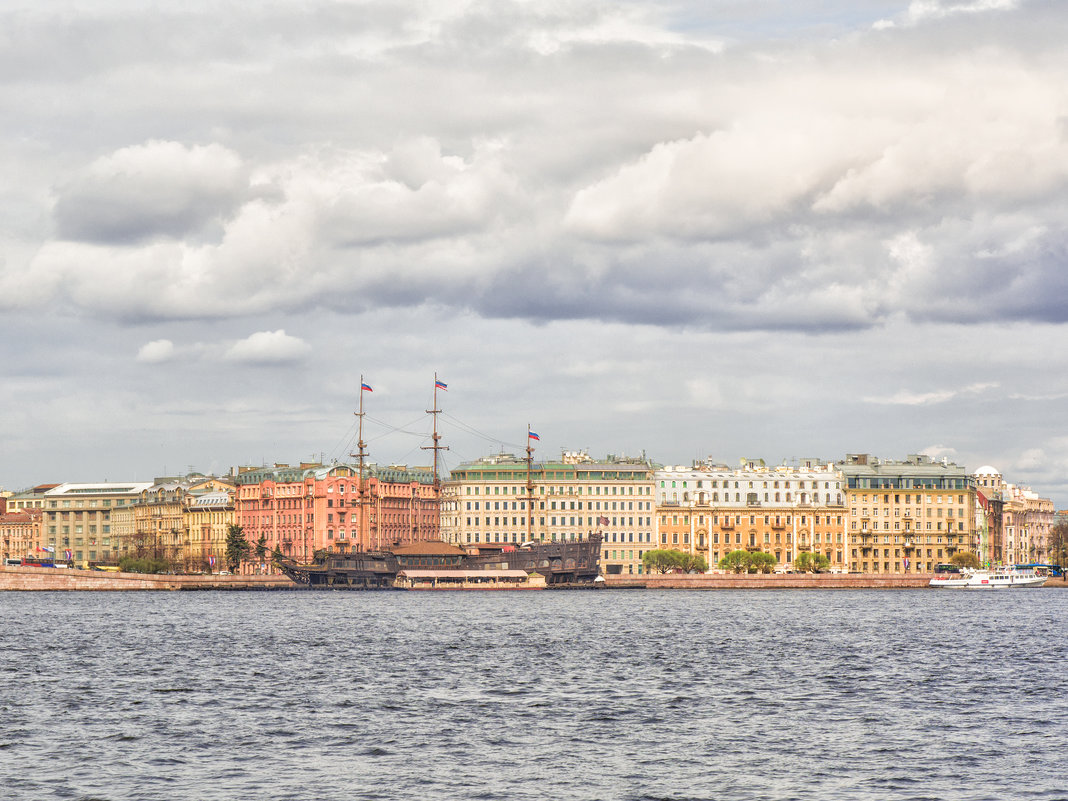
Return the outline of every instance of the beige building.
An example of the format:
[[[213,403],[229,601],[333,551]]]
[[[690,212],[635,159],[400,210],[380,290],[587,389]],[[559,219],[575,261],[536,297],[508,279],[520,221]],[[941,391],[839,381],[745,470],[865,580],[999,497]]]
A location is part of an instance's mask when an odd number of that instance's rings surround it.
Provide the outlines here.
[[[117,555],[111,527],[111,516],[114,511],[132,505],[151,484],[143,482],[116,483],[107,482],[94,484],[63,483],[44,492],[42,500],[44,512],[42,539],[45,547],[54,548],[57,561],[69,561],[82,566],[98,562],[113,562]]]
[[[225,564],[226,544],[229,526],[234,522],[234,489],[230,488],[188,494],[186,499],[183,525],[188,534],[189,549],[188,554],[189,568],[193,570],[220,570]]]
[[[910,455],[903,461],[883,460],[864,454],[851,454],[838,464],[846,479],[849,516],[850,563],[853,569],[863,572],[884,573],[932,572],[937,564],[945,562],[956,552],[965,551],[979,555],[980,544],[975,525],[976,492],[973,479],[964,468],[946,460],[935,460],[923,454]]]
[[[181,570],[201,570],[210,567],[210,555],[221,557],[225,550],[226,527],[233,522],[234,485],[227,479],[193,474],[185,477],[156,479],[154,483],[141,491],[140,496],[132,506],[132,525],[128,539],[123,541],[123,553],[139,558],[151,557],[165,559]]]
[[[8,498],[7,511],[18,511],[30,509],[45,509],[45,493],[49,490],[56,488],[59,484],[43,484],[22,492],[14,493]]]
[[[452,472],[443,489],[442,532],[447,541],[469,548],[491,549],[518,545],[526,541],[582,541],[596,534],[601,536],[601,571],[610,574],[641,574],[644,552],[655,547],[653,468],[646,460],[612,457],[598,462],[583,452],[565,452],[559,461],[533,462],[528,473],[527,461],[507,453],[462,464]]]

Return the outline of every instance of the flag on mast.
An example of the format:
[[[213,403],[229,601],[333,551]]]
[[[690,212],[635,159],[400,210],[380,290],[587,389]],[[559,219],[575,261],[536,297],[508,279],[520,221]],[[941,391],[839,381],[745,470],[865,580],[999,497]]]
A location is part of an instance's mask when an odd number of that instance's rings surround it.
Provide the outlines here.
[[[373,390],[370,385],[362,381],[361,386],[361,390],[364,391],[373,392]]]
[[[540,441],[540,437],[535,433],[529,430],[528,435],[528,439],[531,439],[535,440]]]
[[[447,384],[439,380],[435,380],[435,387],[447,391]]]

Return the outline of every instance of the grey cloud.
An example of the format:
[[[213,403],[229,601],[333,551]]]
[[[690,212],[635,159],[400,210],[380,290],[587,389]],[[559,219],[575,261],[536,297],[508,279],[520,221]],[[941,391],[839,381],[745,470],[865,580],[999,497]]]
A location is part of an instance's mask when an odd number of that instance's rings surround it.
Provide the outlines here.
[[[60,238],[87,242],[129,244],[159,236],[177,237],[196,236],[211,222],[220,222],[234,210],[247,186],[244,168],[236,154],[218,145],[188,147],[175,142],[154,141],[121,149],[92,163],[60,190],[54,212]]]

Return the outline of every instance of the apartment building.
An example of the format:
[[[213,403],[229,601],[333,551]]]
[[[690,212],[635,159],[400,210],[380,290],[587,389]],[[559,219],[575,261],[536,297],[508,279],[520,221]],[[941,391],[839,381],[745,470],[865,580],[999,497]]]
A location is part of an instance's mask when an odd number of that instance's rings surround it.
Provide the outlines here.
[[[584,452],[564,452],[559,461],[529,462],[512,454],[503,453],[462,464],[452,471],[442,493],[450,500],[442,513],[442,530],[446,540],[473,550],[489,550],[518,545],[528,541],[580,541],[598,534],[601,538],[601,570],[609,574],[641,574],[643,553],[656,547],[654,515],[653,466],[645,460],[611,456],[597,461]]]
[[[980,542],[976,532],[975,517],[976,494],[974,480],[963,467],[944,459],[936,460],[922,454],[913,454],[901,461],[880,459],[867,454],[849,454],[838,466],[845,478],[849,516],[850,561],[854,569],[872,573],[932,572],[935,566],[961,550],[979,554]]]
[[[798,554],[808,552],[824,554],[835,571],[849,570],[844,483],[842,473],[833,466],[816,459],[803,459],[792,465],[769,466],[761,459],[742,459],[737,469],[710,461],[690,467],[665,467],[655,472],[657,536],[659,547],[676,549],[704,556],[712,568],[731,550],[763,551],[774,556],[777,564],[789,570]]]

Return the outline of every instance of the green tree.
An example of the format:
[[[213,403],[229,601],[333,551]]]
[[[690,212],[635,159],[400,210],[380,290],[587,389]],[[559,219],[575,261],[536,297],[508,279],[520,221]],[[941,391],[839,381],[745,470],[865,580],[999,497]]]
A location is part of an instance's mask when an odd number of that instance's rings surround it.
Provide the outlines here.
[[[980,559],[973,553],[969,551],[959,551],[949,558],[949,562],[959,567],[966,568],[977,569],[981,567]]]
[[[120,571],[125,572],[147,574],[155,574],[167,572],[170,568],[168,561],[162,558],[148,556],[140,558],[133,556],[125,556],[120,559],[118,564]]]
[[[794,560],[794,569],[803,572],[823,572],[829,568],[830,561],[824,554],[812,552],[801,552]]]
[[[255,548],[256,556],[259,561],[263,561],[267,552],[267,542],[265,534],[261,534]]]
[[[728,553],[719,560],[718,567],[736,573],[747,572],[750,562],[750,553],[745,550],[735,550]]]
[[[642,558],[643,565],[647,573],[656,573],[661,574],[683,568],[686,555],[680,551],[669,549],[656,549],[645,552]]]
[[[764,552],[751,552],[748,568],[749,572],[754,573],[771,573],[777,562],[776,558],[772,554]]]
[[[243,527],[237,524],[230,524],[227,529],[226,550],[226,561],[231,572],[237,572],[240,564],[249,554],[250,546],[243,532]]]
[[[708,570],[708,563],[704,556],[700,554],[683,554],[683,558],[681,566],[685,572],[696,572],[703,573]]]

